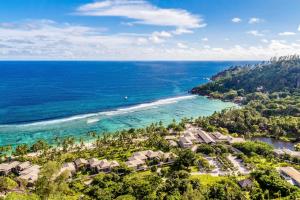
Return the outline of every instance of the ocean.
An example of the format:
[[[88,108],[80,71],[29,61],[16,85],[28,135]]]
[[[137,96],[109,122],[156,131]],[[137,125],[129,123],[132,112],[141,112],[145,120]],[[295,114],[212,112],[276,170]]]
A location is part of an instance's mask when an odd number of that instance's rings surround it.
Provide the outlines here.
[[[195,86],[206,83],[212,75],[231,66],[249,63],[250,62],[112,62],[80,61],[1,61],[0,69],[0,145],[16,145],[24,143],[30,144],[39,139],[44,139],[50,142],[56,137],[72,136],[79,138],[88,139],[87,132],[95,131],[99,134],[124,129],[143,127],[155,122],[161,121],[166,125],[174,119],[179,120],[185,117],[207,116],[222,109],[234,106],[232,103],[213,100],[203,97],[189,95],[188,91]]]

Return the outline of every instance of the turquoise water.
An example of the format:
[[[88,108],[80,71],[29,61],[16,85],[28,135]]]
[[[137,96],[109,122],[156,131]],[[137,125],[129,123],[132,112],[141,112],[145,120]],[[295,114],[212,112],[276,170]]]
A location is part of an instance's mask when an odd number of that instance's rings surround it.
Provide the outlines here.
[[[158,101],[140,106],[107,112],[103,112],[91,114],[75,116],[69,118],[24,124],[16,125],[4,125],[0,126],[0,132],[5,133],[7,137],[1,137],[1,144],[9,144],[32,143],[32,142],[42,138],[51,142],[51,139],[56,136],[61,137],[72,136],[85,138],[87,137],[86,133],[90,131],[95,131],[99,133],[106,132],[110,132],[125,129],[143,127],[154,122],[162,121],[166,125],[172,122],[173,119],[179,120],[185,117],[194,117],[211,115],[214,111],[219,111],[225,108],[234,106],[234,104],[217,100],[211,100],[205,97],[195,96],[182,96],[184,97],[172,98]]]
[[[209,77],[233,65],[245,64],[250,62],[93,62],[0,62],[0,145],[30,143],[42,138],[50,141],[57,137],[73,136],[86,138],[86,132],[93,131],[100,133],[145,126],[154,122],[163,121],[166,125],[174,119],[178,120],[184,117],[206,116],[227,107],[233,106],[232,104],[214,100],[210,100],[204,97],[188,96],[188,91],[195,86],[207,82]]]

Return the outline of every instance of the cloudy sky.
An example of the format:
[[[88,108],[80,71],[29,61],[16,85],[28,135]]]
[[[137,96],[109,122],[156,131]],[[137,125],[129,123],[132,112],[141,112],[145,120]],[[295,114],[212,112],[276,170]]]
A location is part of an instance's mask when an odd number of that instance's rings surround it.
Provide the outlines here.
[[[267,59],[274,56],[300,53],[300,0],[294,0],[101,0],[97,1],[89,0],[1,0],[0,5],[0,60],[7,60],[141,60],[256,60]]]

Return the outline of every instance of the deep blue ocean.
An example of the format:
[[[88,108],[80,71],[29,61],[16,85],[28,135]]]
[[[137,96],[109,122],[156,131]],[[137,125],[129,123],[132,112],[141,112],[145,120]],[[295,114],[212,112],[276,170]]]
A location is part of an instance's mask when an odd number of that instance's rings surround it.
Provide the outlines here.
[[[126,62],[60,61],[55,62],[39,61],[1,61],[0,66],[0,145],[30,143],[42,138],[51,141],[55,136],[63,137],[67,136],[86,137],[87,131],[95,131],[99,133],[144,126],[162,120],[165,124],[170,123],[172,119],[179,119],[186,117],[206,116],[227,107],[233,106],[233,104],[189,95],[188,91],[195,86],[207,82],[209,77],[222,70],[234,65],[244,64],[248,62]]]

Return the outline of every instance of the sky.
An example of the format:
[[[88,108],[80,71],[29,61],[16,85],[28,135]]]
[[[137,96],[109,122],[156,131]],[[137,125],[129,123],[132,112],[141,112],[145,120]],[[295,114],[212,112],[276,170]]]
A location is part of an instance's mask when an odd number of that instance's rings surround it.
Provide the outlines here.
[[[96,0],[0,0],[0,60],[265,60],[275,56],[294,54],[300,54],[300,0]]]

